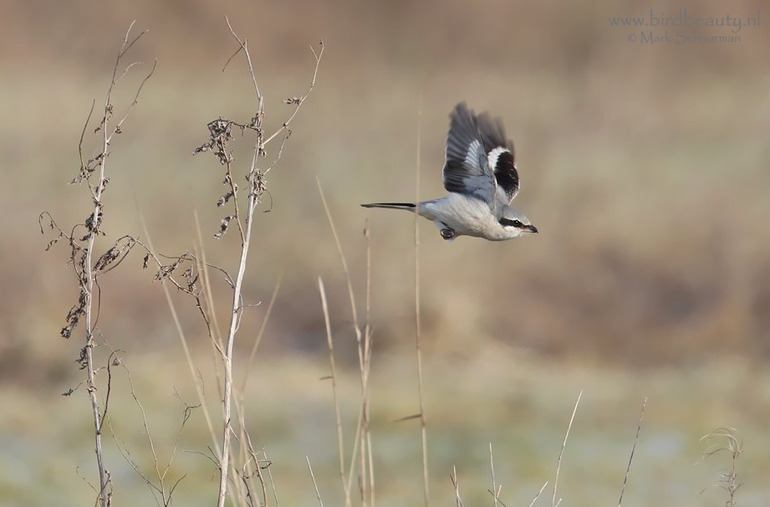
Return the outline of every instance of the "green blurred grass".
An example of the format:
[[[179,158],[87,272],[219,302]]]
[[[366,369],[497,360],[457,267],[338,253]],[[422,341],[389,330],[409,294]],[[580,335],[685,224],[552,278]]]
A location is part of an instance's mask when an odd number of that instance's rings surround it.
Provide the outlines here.
[[[700,505],[722,497],[712,491],[701,495],[701,490],[718,480],[718,471],[727,466],[726,456],[720,454],[694,467],[706,445],[697,440],[717,427],[729,425],[739,428],[746,449],[738,464],[739,479],[744,485],[738,496],[741,505],[760,506],[767,502],[766,476],[770,471],[766,425],[770,375],[766,369],[753,369],[744,360],[725,360],[718,364],[631,374],[623,369],[546,361],[517,350],[492,344],[478,352],[452,358],[432,350],[426,357],[426,408],[433,504],[451,504],[454,494],[447,476],[456,465],[466,505],[489,502],[488,444],[493,444],[497,482],[504,485],[501,498],[508,505],[527,505],[544,481],[552,481],[559,450],[578,391],[585,390],[565,452],[560,479],[560,494],[568,505],[605,504],[617,501],[644,396],[649,399],[626,494],[628,505]],[[260,356],[246,391],[248,421],[254,446],[267,452],[282,505],[311,504],[315,494],[303,461],[310,457],[326,505],[341,503],[337,465],[335,424],[330,382],[318,379],[328,374],[328,363],[305,355]],[[56,389],[40,390],[34,397],[21,387],[3,388],[4,453],[0,466],[3,505],[56,503],[61,497],[74,504],[88,503],[93,496],[76,472],[93,478],[92,436],[84,397],[79,393],[70,398],[61,397]],[[420,437],[417,422],[392,422],[417,411],[416,376],[410,350],[405,347],[393,355],[375,355],[371,383],[371,413],[377,499],[380,505],[412,505],[421,498]],[[197,404],[186,367],[166,354],[125,354],[124,358],[147,414],[159,455],[168,457],[186,405]],[[210,505],[216,488],[216,472],[210,461],[199,454],[210,444],[202,413],[197,409],[184,430],[170,480],[189,474],[175,493],[176,504]],[[147,472],[153,464],[143,435],[139,410],[131,399],[124,371],[115,368],[110,422],[116,435]],[[148,489],[115,451],[111,435],[106,437],[107,459],[116,487],[116,500],[121,504],[152,504]],[[342,369],[339,386],[347,453],[351,453],[360,385],[355,371]],[[196,353],[213,414],[217,411],[206,350]],[[340,352],[355,345],[344,338],[336,343]],[[73,371],[67,381],[77,382]],[[30,487],[42,481],[46,487]]]

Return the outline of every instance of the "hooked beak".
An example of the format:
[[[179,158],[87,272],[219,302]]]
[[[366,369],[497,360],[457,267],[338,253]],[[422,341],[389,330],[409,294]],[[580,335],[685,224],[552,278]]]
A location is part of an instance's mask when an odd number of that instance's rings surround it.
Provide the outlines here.
[[[527,227],[526,225],[526,230],[530,232],[531,233],[538,233],[538,229],[533,225],[528,225]]]

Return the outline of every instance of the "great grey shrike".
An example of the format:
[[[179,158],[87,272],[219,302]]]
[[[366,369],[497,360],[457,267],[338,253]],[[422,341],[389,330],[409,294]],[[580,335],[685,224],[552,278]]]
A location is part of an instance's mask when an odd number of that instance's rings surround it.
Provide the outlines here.
[[[443,169],[443,182],[448,194],[440,198],[416,203],[392,203],[388,202],[361,204],[367,208],[383,208],[409,210],[432,221],[438,228],[443,239],[450,240],[462,235],[478,237],[493,241],[503,241],[539,231],[523,213],[509,205],[519,191],[520,186],[518,173],[514,158],[513,142],[507,138],[501,118],[492,119],[486,112],[477,115],[463,102],[458,104],[450,115],[450,126],[446,142],[445,161]]]

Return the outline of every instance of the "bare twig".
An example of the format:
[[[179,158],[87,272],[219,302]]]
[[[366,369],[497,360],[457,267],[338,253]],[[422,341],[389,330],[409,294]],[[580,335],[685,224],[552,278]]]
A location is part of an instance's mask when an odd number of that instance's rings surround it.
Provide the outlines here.
[[[494,464],[494,458],[493,453],[492,444],[490,441],[489,446],[490,468],[492,484],[492,489],[491,491],[493,495],[493,507],[497,507],[498,503],[499,491],[496,484]]]
[[[117,365],[121,366],[126,373],[131,395],[141,414],[144,433],[152,456],[156,483],[141,471],[138,464],[133,460],[125,444],[117,446],[124,458],[138,475],[145,481],[158,504],[167,507],[171,505],[174,491],[181,481],[185,479],[186,473],[177,479],[170,487],[166,484],[166,476],[170,470],[177,452],[182,432],[194,409],[200,407],[186,405],[183,414],[183,419],[178,430],[175,441],[167,462],[161,471],[160,461],[157,454],[145,409],[136,392],[132,379],[130,371],[122,357],[110,362],[110,366]],[[120,442],[115,433],[110,421],[110,430],[116,442]],[[119,352],[115,351],[113,355]]]
[[[317,499],[319,503],[320,507],[323,507],[323,503],[319,489],[315,478],[313,473],[311,464],[309,459],[306,455],[306,459],[308,467],[312,480],[316,493]]]
[[[351,280],[350,273],[333,219],[327,203],[323,189],[319,179],[316,175],[316,182],[319,193],[335,243],[342,265],[346,278],[349,297],[351,304],[351,309],[353,320],[354,329],[357,341],[361,341],[361,330],[359,325],[357,309],[355,302],[355,298]]]
[[[281,286],[282,278],[283,274],[281,273],[278,278],[272,294],[261,325],[254,342],[249,357],[241,386],[241,392],[245,393],[248,380],[254,361],[259,344],[260,344],[270,317]]]
[[[553,487],[552,507],[556,507],[561,501],[560,499],[557,503],[556,497],[557,495],[557,487],[563,455],[569,435],[574,419],[583,391],[581,390],[578,396],[570,418],[567,430],[559,453]]]
[[[81,166],[80,174],[83,174],[87,172],[87,165],[84,159],[83,152],[83,145],[85,133],[86,131],[95,107],[95,100],[94,100],[89,111],[87,118],[83,126],[78,146],[78,149]],[[77,181],[77,177],[73,182],[73,183]]]
[[[151,70],[145,77],[140,84],[133,100],[125,112],[123,117],[116,124],[111,133],[107,138],[107,145],[111,142],[113,135],[122,133],[121,127],[127,118],[134,105],[138,104],[138,99],[145,84],[155,72],[157,65],[157,60],[155,60]],[[132,66],[138,63],[140,62],[135,62]],[[129,71],[127,67],[126,72]]]
[[[366,439],[366,449],[368,457],[368,471],[370,499],[370,507],[375,507],[375,485],[372,444],[371,432],[369,426],[370,415],[369,392],[368,381],[371,364],[372,350],[372,337],[373,331],[370,322],[371,292],[371,248],[370,233],[367,219],[365,227],[364,234],[366,241],[366,288],[364,346],[365,368],[361,367],[361,373],[363,392],[362,400],[365,405],[363,408],[364,424],[364,432]]]
[[[198,376],[197,371],[175,304],[168,286],[165,282],[167,280],[174,282],[173,277],[165,277],[160,279],[166,301],[181,345],[183,350],[188,368],[195,388],[198,401],[202,408],[205,420],[215,449],[218,455],[220,452],[218,441],[216,437],[212,418],[205,402],[205,398],[202,386]],[[143,214],[140,211],[140,218],[144,233],[147,239],[147,249],[151,252],[155,251],[149,230]],[[205,311],[200,305],[200,310],[204,316],[204,320],[208,322]],[[208,286],[207,280],[204,285]]]
[[[624,476],[621,490],[618,503],[618,507],[620,507],[622,503],[623,497],[627,483],[636,447],[638,441],[643,420],[647,401],[647,397],[645,397],[642,406],[638,422],[637,430],[628,463],[626,471]]]
[[[424,507],[429,507],[429,485],[427,443],[427,425],[424,407],[424,389],[422,359],[421,342],[420,286],[419,239],[419,229],[418,214],[415,212],[414,229],[415,267],[414,275],[415,293],[415,339],[418,382],[419,406],[419,415],[421,427],[422,460]],[[419,202],[420,194],[420,170],[421,136],[422,96],[422,91],[419,100],[418,113],[416,162],[415,169],[415,202]]]
[[[245,53],[255,92],[258,101],[257,108],[258,114],[262,115],[263,109],[263,97],[260,91],[256,78],[252,62],[252,60],[248,51],[247,40],[241,40],[235,32],[230,23],[229,19],[226,15],[225,18],[226,22],[231,34],[239,44],[239,48],[227,61],[223,70],[223,72],[234,56],[238,54],[242,49]]]
[[[330,323],[328,307],[324,285],[321,277],[318,277],[318,284],[325,324],[331,372],[331,377],[336,423],[340,479],[345,497],[345,506],[350,507],[351,503],[349,489],[345,480],[345,468],[342,425],[341,420],[337,387],[337,378],[333,342]]]
[[[314,87],[316,82],[316,79],[325,47],[322,39],[319,43],[320,51],[316,52],[311,45],[310,49],[313,54],[316,63],[309,87],[303,95],[297,99],[292,101],[296,107],[289,117],[281,126],[278,130],[271,135],[263,142],[265,146],[282,132],[287,129],[289,125],[296,115],[302,105]]]
[[[203,275],[205,296],[204,299],[208,312],[203,308],[203,304],[198,304],[202,315],[206,323],[209,336],[209,342],[212,348],[212,357],[215,361],[215,365],[214,369],[218,392],[221,392],[221,370],[217,367],[220,363],[216,360],[222,356],[224,348],[224,343],[220,326],[215,308],[212,286],[211,274],[208,268],[211,267],[206,261],[206,250],[204,246],[203,234],[197,209],[194,212],[194,218],[196,229],[196,234],[198,239],[196,249],[196,258],[199,259],[198,264],[198,271]],[[233,287],[232,277],[225,271],[221,270],[229,286]],[[219,450],[218,444],[214,446]],[[207,316],[210,314],[210,322]]]
[[[457,475],[456,468],[454,465],[452,469],[452,474],[450,475],[450,479],[452,483],[455,493],[456,507],[463,507],[463,503],[461,499],[459,488],[459,481]]]
[[[260,466],[260,461],[254,448],[249,434],[245,429],[245,421],[242,420],[241,422],[244,439],[250,456],[254,463],[254,473],[260,481],[261,492],[262,496],[262,507],[269,507],[267,496],[267,489],[266,482],[262,474],[262,466]],[[266,466],[264,467],[269,469],[270,463],[265,457]],[[244,464],[244,468],[246,468],[246,464]]]
[[[362,422],[363,418],[363,411],[359,410],[357,423],[356,424],[356,430],[353,441],[353,448],[351,457],[351,461],[348,474],[347,487],[349,491],[352,491],[353,479],[354,473],[357,469],[359,450],[359,446],[362,442],[361,438],[361,434],[363,430],[363,426]]]
[[[531,502],[529,506],[529,507],[533,507],[539,497],[547,486],[548,485],[548,481],[546,481],[535,496]]]
[[[271,488],[273,492],[273,496],[276,503],[276,507],[280,507],[280,503],[274,481],[272,475],[271,469],[269,466],[267,469],[268,475],[268,477],[270,481]],[[265,451],[263,454],[265,458],[269,463],[269,459]]]

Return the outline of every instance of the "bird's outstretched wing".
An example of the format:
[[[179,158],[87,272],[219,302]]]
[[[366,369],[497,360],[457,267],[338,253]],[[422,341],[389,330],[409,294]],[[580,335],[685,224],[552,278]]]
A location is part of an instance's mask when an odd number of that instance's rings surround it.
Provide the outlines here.
[[[504,128],[500,119],[492,120],[486,112],[476,116],[464,102],[457,105],[450,116],[450,128],[447,138],[445,164],[443,170],[444,187],[449,191],[473,196],[493,205],[497,202],[509,203],[517,193],[520,184],[514,162],[512,141],[506,139]]]
[[[464,102],[457,105],[450,115],[450,126],[446,142],[445,164],[443,170],[443,180],[446,191],[470,195],[492,204],[496,193],[496,183],[488,164],[487,154],[480,136],[476,118],[472,111],[467,106]]]

